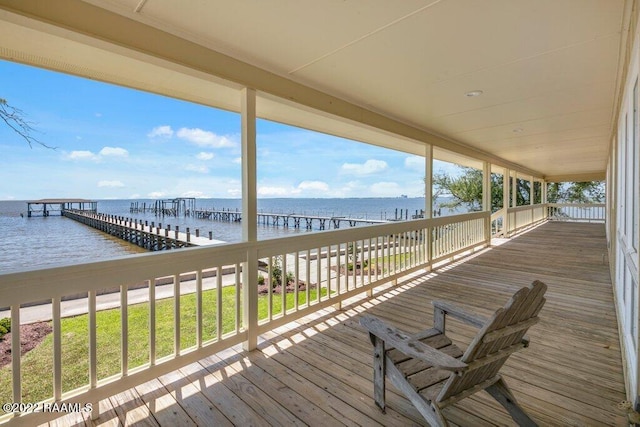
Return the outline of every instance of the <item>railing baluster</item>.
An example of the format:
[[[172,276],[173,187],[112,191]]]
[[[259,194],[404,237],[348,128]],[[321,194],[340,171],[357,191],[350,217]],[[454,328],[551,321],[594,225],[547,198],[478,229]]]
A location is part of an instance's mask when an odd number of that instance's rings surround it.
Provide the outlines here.
[[[375,277],[376,281],[379,280],[379,265],[383,265],[383,263],[381,259],[380,260],[379,249],[379,236],[376,236],[375,245],[375,258],[376,262],[375,271]]]
[[[296,251],[295,254],[294,277],[294,310],[297,312],[299,308],[298,298],[299,286],[299,255],[300,255],[299,251]]]
[[[364,278],[364,272],[365,264],[364,259],[365,261],[364,254],[365,254],[364,247],[364,239],[360,241],[360,257],[359,255],[360,261],[360,287],[364,286],[365,283]]]
[[[332,245],[328,245],[327,250],[327,283],[326,287],[327,291],[327,299],[331,299],[332,288],[331,271],[332,273],[331,267],[332,267],[331,263],[332,253]]]
[[[11,305],[11,319],[12,331],[11,335],[12,373],[13,402],[15,403],[22,402],[21,389],[21,357],[20,334],[21,331],[20,326],[20,304]]]
[[[356,269],[358,257],[358,250],[357,241],[353,241],[352,243],[353,247],[352,260],[352,277],[353,281],[352,283],[353,289],[357,288],[357,269]]]
[[[216,340],[220,341],[223,334],[223,309],[222,302],[223,296],[222,290],[223,286],[222,279],[222,266],[218,265],[216,268]]]
[[[56,402],[61,400],[62,392],[62,348],[61,317],[60,296],[52,299],[52,312],[53,334],[53,397]]]
[[[341,243],[338,243],[336,248],[336,272],[337,270],[336,279],[336,291],[338,296],[342,293],[341,286]]]
[[[321,248],[319,247],[315,250],[317,250],[316,265],[316,273],[317,287],[316,298],[317,302],[321,302],[321,264],[320,266],[321,258]]]
[[[180,356],[181,339],[180,326],[180,274],[175,274],[173,279],[174,291],[174,356]]]
[[[156,363],[156,299],[155,294],[156,289],[155,279],[149,279],[149,358],[150,366],[154,366]]]
[[[371,238],[370,236],[368,240],[367,259],[367,267],[368,283],[372,283],[372,275],[371,271],[372,265],[372,255],[371,257],[372,251],[371,242]]]
[[[240,330],[241,320],[241,288],[240,284],[241,284],[240,272],[241,267],[238,262],[235,266],[235,331],[237,334]]]
[[[201,349],[202,345],[203,322],[202,303],[202,270],[197,270],[196,273],[196,347]]]
[[[88,291],[88,316],[89,338],[89,346],[88,350],[89,362],[89,385],[90,389],[96,388],[97,384],[97,336],[96,329],[97,331],[96,314],[96,291]]]
[[[128,375],[128,285],[121,285],[120,290],[121,329],[121,373],[123,377]]]
[[[281,275],[282,273],[281,282],[281,316],[285,316],[287,311],[286,304],[287,287],[288,283],[287,270],[287,253],[282,254],[282,270]]]
[[[311,275],[310,269],[311,263],[310,256],[311,258],[311,253],[310,249],[307,249],[306,254],[305,266],[306,272],[306,284],[307,284],[305,292],[306,292],[306,299],[305,299],[307,306],[311,305],[310,297]],[[317,292],[320,292],[320,290],[317,286]]]
[[[97,333],[96,310],[96,291],[88,291],[88,320],[89,346],[88,350],[89,372],[89,388],[94,390],[97,386]],[[92,404],[91,419],[96,420],[99,416],[99,401],[93,401]]]
[[[274,264],[273,260],[273,256],[268,256],[268,279],[264,282],[268,284],[268,289],[267,293],[268,303],[268,319],[270,322],[273,318],[273,288],[275,285],[273,270]]]

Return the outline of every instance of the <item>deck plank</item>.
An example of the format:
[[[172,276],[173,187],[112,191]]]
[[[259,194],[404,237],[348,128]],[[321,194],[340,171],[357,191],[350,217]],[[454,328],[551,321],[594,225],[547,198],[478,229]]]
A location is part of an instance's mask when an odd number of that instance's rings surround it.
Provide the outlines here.
[[[626,416],[615,405],[625,398],[622,360],[608,264],[604,225],[565,223],[546,223],[518,236],[428,273],[418,273],[399,281],[397,286],[384,285],[371,299],[363,296],[345,302],[341,311],[325,309],[263,335],[257,351],[246,353],[238,347],[203,360],[110,399],[113,406],[105,416],[113,423],[162,426],[181,421],[199,424],[240,425],[387,425],[392,426],[427,425],[416,410],[402,394],[387,383],[387,410],[384,415],[373,403],[372,366],[372,348],[366,332],[357,322],[363,313],[376,315],[409,332],[432,327],[432,300],[443,299],[466,303],[479,314],[488,315],[503,304],[515,291],[537,279],[548,284],[547,302],[540,314],[541,321],[529,330],[531,346],[508,360],[502,372],[519,402],[540,425],[558,426],[573,425],[626,426]],[[513,426],[513,422],[504,409],[485,393],[479,393],[444,410],[452,426]],[[447,322],[447,333],[460,347],[466,347],[476,331],[472,327],[453,320]],[[164,410],[148,405],[150,401],[163,404]]]

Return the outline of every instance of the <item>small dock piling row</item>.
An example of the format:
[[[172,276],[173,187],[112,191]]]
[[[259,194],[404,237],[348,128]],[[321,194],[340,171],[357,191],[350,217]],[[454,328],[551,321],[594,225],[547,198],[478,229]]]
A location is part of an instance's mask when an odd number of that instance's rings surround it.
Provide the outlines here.
[[[113,215],[66,209],[61,213],[64,216],[144,248],[152,251],[167,250],[193,246],[200,246],[223,243],[213,239],[210,231],[208,238],[200,236],[199,229],[195,229],[195,235],[191,234],[190,228],[186,228],[186,232],[181,232],[178,225],[172,230],[170,224],[163,228],[162,224],[134,219]]]
[[[286,228],[292,227],[298,229],[303,227],[309,230],[312,229],[315,223],[320,230],[331,229],[339,229],[342,223],[345,223],[352,227],[362,224],[378,224],[390,222],[386,220],[380,220],[361,218],[351,218],[342,216],[336,217],[325,217],[291,213],[292,214],[274,213],[258,213],[258,223],[269,226],[282,226]],[[217,221],[238,222],[242,220],[240,211],[222,210],[194,210],[190,213],[196,217],[202,219],[208,219]]]

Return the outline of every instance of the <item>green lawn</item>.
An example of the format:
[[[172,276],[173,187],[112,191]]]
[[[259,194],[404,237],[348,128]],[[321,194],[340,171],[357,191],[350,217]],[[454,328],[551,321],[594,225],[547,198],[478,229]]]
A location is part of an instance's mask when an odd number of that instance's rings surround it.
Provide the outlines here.
[[[88,314],[62,319],[62,374],[63,392],[88,384]],[[22,357],[22,386],[23,402],[35,402],[52,397],[53,349],[53,334],[49,334],[40,345]],[[98,379],[120,373],[121,331],[120,308],[97,312],[97,325]],[[149,303],[142,303],[128,306],[129,337],[129,354],[128,361],[130,369],[149,362]],[[172,354],[174,346],[173,315],[174,306],[173,298],[156,301],[156,353],[158,358]],[[180,348],[185,349],[195,345],[196,300],[195,293],[180,296]],[[203,291],[203,342],[216,337],[216,315],[217,295],[216,290]],[[223,334],[234,331],[236,322],[235,286],[229,286],[222,289]],[[0,369],[0,402],[12,402],[11,364]],[[258,319],[267,318],[268,301],[266,296],[260,296],[258,303]],[[282,311],[282,295],[274,295],[272,312],[275,316]],[[294,294],[286,294],[286,308],[294,308]],[[306,293],[302,291],[298,294],[298,305],[306,304]],[[313,288],[310,292],[310,300],[314,301],[318,293]],[[322,296],[326,295],[326,289],[321,289]]]

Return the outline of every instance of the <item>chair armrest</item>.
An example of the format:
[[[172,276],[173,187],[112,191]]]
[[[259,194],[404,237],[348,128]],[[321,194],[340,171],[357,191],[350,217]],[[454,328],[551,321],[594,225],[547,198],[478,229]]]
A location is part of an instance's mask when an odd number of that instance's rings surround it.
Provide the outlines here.
[[[432,302],[434,308],[443,311],[444,313],[454,317],[468,324],[475,326],[479,328],[485,325],[488,319],[483,316],[474,313],[452,303],[445,301],[437,300]]]
[[[360,324],[368,330],[370,334],[382,340],[386,346],[395,348],[408,356],[422,360],[437,368],[455,372],[459,374],[466,370],[467,364],[413,338],[407,333],[387,324],[377,317],[371,316],[363,316],[360,320]]]

